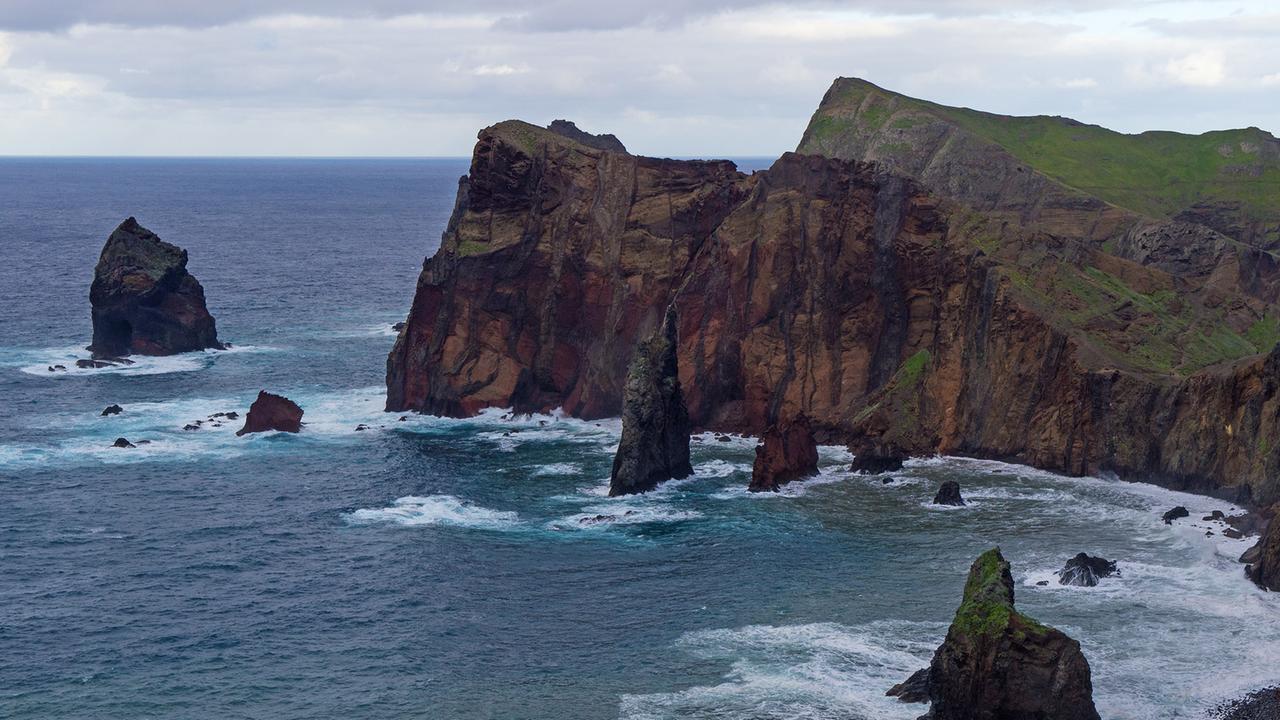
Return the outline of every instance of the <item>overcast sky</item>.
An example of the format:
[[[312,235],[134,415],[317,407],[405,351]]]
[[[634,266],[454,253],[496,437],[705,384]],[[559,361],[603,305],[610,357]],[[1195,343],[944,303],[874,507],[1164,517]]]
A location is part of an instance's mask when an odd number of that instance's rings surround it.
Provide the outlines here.
[[[0,154],[189,155],[469,155],[477,129],[512,116],[542,124],[563,116],[594,132],[615,132],[633,152],[656,155],[774,155],[793,148],[832,78],[853,75],[917,97],[1009,114],[1060,114],[1128,132],[1162,128],[1189,132],[1253,125],[1280,132],[1280,3],[1275,0],[1144,1],[1140,0],[882,0],[766,3],[749,0],[556,0],[544,3],[528,0],[0,0]]]

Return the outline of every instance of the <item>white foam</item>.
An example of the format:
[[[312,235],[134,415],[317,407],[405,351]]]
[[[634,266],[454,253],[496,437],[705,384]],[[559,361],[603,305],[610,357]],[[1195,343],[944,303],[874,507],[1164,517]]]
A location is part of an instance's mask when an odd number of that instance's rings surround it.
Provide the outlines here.
[[[760,626],[686,633],[676,645],[699,658],[731,660],[731,669],[721,683],[668,693],[622,696],[620,716],[626,720],[652,720],[691,717],[768,717],[825,720],[833,717],[908,720],[921,714],[921,706],[904,704],[883,695],[886,689],[928,664],[930,654],[946,628],[937,624],[884,621],[856,627],[825,623],[776,627]]]
[[[151,375],[199,371],[209,366],[220,356],[227,355],[270,351],[274,348],[254,346],[236,346],[223,350],[205,350],[165,356],[132,355],[127,358],[131,363],[98,368],[81,368],[76,366],[76,360],[89,358],[90,354],[79,345],[66,347],[16,351],[13,356],[18,369],[25,374],[52,379],[71,377],[90,377],[98,375]],[[50,371],[49,367],[61,365],[66,369]]]
[[[579,475],[583,471],[580,464],[568,462],[562,462],[560,463],[553,463],[536,466],[532,474],[534,477],[551,476],[562,476]]]
[[[479,506],[450,495],[434,495],[430,496],[407,496],[396,499],[389,508],[358,509],[343,517],[351,525],[390,524],[406,526],[428,526],[439,525],[492,530],[511,530],[520,527],[520,520],[516,512],[494,510]]]

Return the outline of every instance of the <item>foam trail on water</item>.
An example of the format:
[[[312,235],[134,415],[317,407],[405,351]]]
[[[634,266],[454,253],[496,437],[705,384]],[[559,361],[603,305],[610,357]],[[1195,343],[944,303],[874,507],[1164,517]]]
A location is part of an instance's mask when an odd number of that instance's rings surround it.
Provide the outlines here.
[[[205,369],[220,356],[247,353],[270,351],[274,348],[251,346],[236,346],[223,350],[205,350],[165,356],[132,355],[127,358],[131,363],[98,368],[80,368],[75,365],[77,360],[90,358],[90,353],[82,347],[74,345],[56,348],[34,349],[11,349],[3,353],[4,358],[0,363],[13,367],[26,374],[42,378],[57,379],[72,377],[92,377],[102,375],[115,375],[138,376],[199,371]],[[49,367],[60,365],[66,369],[50,371]]]
[[[396,499],[389,508],[358,509],[345,515],[344,519],[352,525],[388,524],[406,526],[429,526],[438,525],[491,530],[517,530],[521,525],[519,517],[515,512],[495,510],[479,506],[450,495],[433,495],[429,496],[407,496]]]

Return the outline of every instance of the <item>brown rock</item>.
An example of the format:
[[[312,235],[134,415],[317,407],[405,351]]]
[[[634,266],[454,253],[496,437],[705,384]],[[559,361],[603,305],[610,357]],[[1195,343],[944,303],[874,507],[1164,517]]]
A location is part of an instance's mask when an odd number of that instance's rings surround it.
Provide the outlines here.
[[[302,424],[303,410],[294,402],[283,396],[269,393],[264,390],[260,392],[247,413],[244,426],[236,434],[240,436],[246,434],[273,430],[294,433],[300,432]]]
[[[1251,564],[1246,567],[1246,573],[1258,586],[1271,591],[1280,591],[1280,523],[1273,520],[1259,542]]]
[[[807,419],[802,415],[790,420],[773,425],[766,431],[756,451],[751,480],[748,489],[753,492],[776,491],[782,484],[818,473],[818,458],[817,445]]]

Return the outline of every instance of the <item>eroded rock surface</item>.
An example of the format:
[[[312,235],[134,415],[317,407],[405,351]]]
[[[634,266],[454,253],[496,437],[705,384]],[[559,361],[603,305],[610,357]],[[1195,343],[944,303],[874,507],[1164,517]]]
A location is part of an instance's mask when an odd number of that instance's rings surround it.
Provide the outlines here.
[[[1280,591],[1280,522],[1273,518],[1269,524],[1265,533],[1255,546],[1246,552],[1246,558],[1250,563],[1246,568],[1246,573],[1258,586],[1271,591]]]
[[[1100,557],[1094,557],[1082,552],[1067,561],[1063,568],[1059,573],[1059,584],[1064,585],[1085,586],[1089,587],[1096,586],[1100,579],[1119,574],[1116,563]]]
[[[647,492],[665,480],[682,478],[692,474],[689,446],[691,429],[678,374],[676,315],[674,308],[668,308],[662,324],[654,334],[637,348],[628,373],[622,417],[622,433],[611,474],[609,496],[615,496]]]
[[[966,504],[962,497],[961,490],[959,483],[955,481],[945,481],[939,488],[932,503],[936,505],[963,506]]]
[[[294,402],[286,397],[262,390],[251,406],[245,418],[245,424],[236,434],[240,436],[251,433],[270,431],[278,431],[294,433],[300,432],[302,425],[303,409]],[[188,425],[184,429],[194,430],[199,429],[197,425]]]
[[[928,695],[932,705],[926,717],[935,720],[1099,720],[1092,698],[1091,671],[1077,641],[1018,612],[1014,606],[1014,585],[1009,566],[997,548],[980,555],[969,571],[962,601],[943,643],[935,653],[928,672]]]
[[[765,432],[756,450],[749,490],[753,492],[775,491],[782,485],[818,473],[818,456],[817,445],[807,418],[801,416],[772,426]]]
[[[164,241],[129,217],[108,238],[96,267],[90,294],[92,308],[93,340],[89,348],[96,358],[116,358],[127,354],[161,355],[224,347],[218,340],[214,319],[207,310],[202,286],[187,270],[187,252]]]

